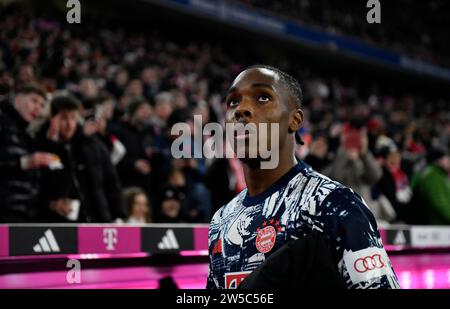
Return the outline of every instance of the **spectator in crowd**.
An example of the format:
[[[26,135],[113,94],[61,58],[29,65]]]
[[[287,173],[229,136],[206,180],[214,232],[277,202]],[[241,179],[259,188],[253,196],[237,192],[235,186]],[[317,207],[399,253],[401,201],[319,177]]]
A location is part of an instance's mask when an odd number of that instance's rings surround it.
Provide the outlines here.
[[[113,95],[117,98],[121,97],[123,95],[124,91],[129,79],[129,75],[127,70],[125,68],[121,68],[116,71],[116,72],[112,81],[109,81],[106,87],[107,90]]]
[[[408,220],[408,206],[412,196],[412,191],[410,187],[408,178],[401,166],[401,155],[398,148],[392,140],[386,137],[380,137],[377,142],[378,146],[379,161],[381,162],[383,173],[381,178],[375,188],[387,198],[393,207],[396,213],[396,221],[407,222]]]
[[[122,184],[126,187],[141,187],[150,197],[153,192],[151,192],[152,181],[151,174],[155,167],[152,163],[152,159],[150,151],[153,145],[154,134],[150,125],[150,121],[152,109],[149,103],[144,98],[136,98],[129,106],[127,113],[127,119],[119,124],[112,132],[122,143],[125,147],[126,153],[123,159],[118,163],[117,168]]]
[[[155,67],[147,67],[142,71],[141,76],[141,78],[143,82],[143,92],[145,97],[149,100],[153,99],[159,89],[160,85],[159,84],[160,81],[158,75],[158,69]]]
[[[158,211],[156,215],[155,222],[170,223],[179,223],[186,222],[185,218],[182,211],[182,204],[185,199],[185,194],[176,188],[171,187],[167,186],[163,191],[160,198],[160,202]]]
[[[304,159],[304,161],[317,171],[323,174],[327,174],[331,163],[331,161],[329,157],[327,136],[320,135],[313,141],[310,147],[310,150],[308,154]]]
[[[362,196],[367,198],[370,194],[370,186],[374,185],[381,177],[382,173],[381,168],[370,151],[368,150],[367,137],[364,128],[353,128],[347,124],[342,135],[342,143],[330,170],[330,177],[339,181],[353,189]]]
[[[115,135],[111,131],[111,127],[115,127],[111,121],[113,116],[114,106],[113,98],[106,94],[98,97],[89,115],[84,117],[86,121],[84,125],[84,131],[86,135],[95,135],[105,146],[108,149],[113,165],[117,165],[126,154],[126,148]]]
[[[30,123],[40,115],[45,106],[46,94],[38,85],[27,84],[17,90],[13,103],[5,102],[0,108],[0,222],[32,222],[36,220],[38,209],[38,202],[40,185],[42,181],[40,177],[40,169],[48,167],[54,161],[54,155],[48,152],[37,151],[35,142],[27,130]]]
[[[151,214],[151,207],[149,207],[149,202],[147,197],[144,191],[137,187],[132,187],[124,190],[123,194],[125,207],[127,212],[127,217],[126,222],[136,224],[149,223],[153,222]]]
[[[32,66],[28,64],[24,64],[19,67],[19,68],[17,72],[16,79],[16,86],[21,86],[32,83],[35,79],[35,74],[33,66]]]
[[[450,225],[450,182],[449,178],[450,170],[450,157],[446,149],[434,148],[427,154],[427,160],[429,164],[424,170],[413,178],[412,185],[414,194],[412,199],[413,203],[415,218],[411,223],[420,224],[445,225]]]
[[[189,222],[206,222],[211,217],[211,210],[210,193],[202,182],[193,180],[189,181],[186,178],[182,170],[178,169],[173,169],[169,174],[168,181],[168,185],[183,193],[185,197],[182,204],[182,211],[184,215]]]
[[[373,196],[371,188],[375,185],[382,175],[382,171],[381,167],[375,159],[373,155],[368,149],[368,142],[366,128],[358,125],[347,123],[343,128],[341,145],[331,166],[329,177],[351,188],[363,198],[371,209],[374,214],[375,218],[383,220],[390,221],[395,217],[392,207],[387,199],[383,196]]]
[[[94,137],[85,135],[79,122],[81,114],[81,102],[69,95],[56,95],[51,102],[51,117],[41,130],[39,134],[39,149],[50,151],[58,155],[61,164],[43,173],[42,204],[41,220],[51,222],[65,222],[69,221],[86,222],[112,222],[118,219],[124,219],[125,215],[122,202],[121,187],[114,167],[111,162],[108,152],[102,143]]]
[[[163,131],[166,127],[167,122],[173,110],[172,103],[172,95],[168,92],[163,92],[158,94],[155,98],[155,103],[154,114],[152,118],[152,122],[156,128],[160,130],[158,131]]]

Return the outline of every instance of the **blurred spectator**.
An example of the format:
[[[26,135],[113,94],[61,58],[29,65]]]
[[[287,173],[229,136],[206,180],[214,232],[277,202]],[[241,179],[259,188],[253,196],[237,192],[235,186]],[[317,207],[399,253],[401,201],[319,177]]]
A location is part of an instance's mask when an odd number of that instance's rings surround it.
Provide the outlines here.
[[[14,80],[9,72],[5,71],[0,68],[0,107],[1,109],[3,104],[9,104],[9,95],[14,86]],[[1,53],[0,51],[0,55],[1,57]]]
[[[19,67],[16,78],[16,86],[20,86],[28,84],[33,82],[35,78],[34,74],[34,70],[32,66],[27,64],[24,64]]]
[[[37,151],[35,143],[27,130],[29,123],[38,117],[44,109],[46,94],[39,86],[29,84],[19,88],[16,93],[13,104],[5,103],[0,106],[0,222],[33,222],[36,218],[38,210],[38,201],[39,189],[41,181],[39,169],[47,167],[54,161],[54,155],[47,152],[41,152]]]
[[[123,94],[129,78],[129,75],[126,69],[122,68],[119,68],[115,74],[114,79],[107,84],[106,89],[117,98],[121,97]]]
[[[60,158],[60,165],[43,173],[42,188],[42,209],[41,220],[49,222],[64,222],[68,221],[87,222],[111,222],[117,219],[125,218],[121,194],[121,187],[115,169],[112,164],[107,150],[101,142],[95,138],[85,135],[79,122],[81,114],[81,103],[73,97],[68,95],[57,95],[51,102],[51,117],[41,130],[39,134],[39,148],[53,152]]]
[[[166,223],[176,223],[187,222],[182,212],[182,204],[185,199],[185,194],[176,188],[175,188],[169,186],[164,189],[160,198],[160,203],[158,211],[155,218],[155,222]]]
[[[151,158],[148,154],[148,150],[151,149],[154,135],[150,123],[150,119],[152,112],[151,106],[144,98],[136,98],[130,105],[127,112],[128,119],[112,129],[112,133],[122,142],[126,150],[126,154],[117,166],[120,178],[124,187],[140,187],[151,197],[151,174],[153,167],[151,163]]]
[[[383,139],[379,138],[378,146],[377,146],[381,164],[382,164],[383,174],[376,187],[389,201],[397,214],[396,221],[400,221],[404,222],[408,221],[408,206],[412,196],[412,191],[410,187],[408,178],[406,174],[402,169],[401,164],[401,155],[396,145],[391,139],[384,137]]]
[[[94,79],[92,78],[83,78],[80,82],[80,94],[82,99],[85,100],[90,99],[94,99],[98,96],[99,92],[99,89]]]
[[[155,127],[159,129],[159,131],[163,131],[166,127],[167,122],[173,110],[172,101],[172,95],[167,92],[163,92],[158,94],[155,98],[155,103],[154,114],[152,119],[152,123],[153,123]]]
[[[386,221],[392,221],[396,215],[390,203],[383,194],[372,195],[372,186],[376,184],[382,176],[382,169],[372,154],[368,149],[368,141],[366,128],[358,125],[348,123],[343,127],[342,143],[330,168],[330,178],[334,179],[351,188],[362,197],[374,214],[376,219]]]
[[[420,173],[413,178],[412,184],[413,192],[413,203],[415,218],[411,223],[418,224],[450,225],[450,181],[449,177],[450,171],[450,157],[446,149],[435,148],[429,151],[427,158],[429,165]]]
[[[329,169],[330,167],[331,161],[329,157],[328,146],[328,142],[326,136],[320,136],[314,140],[310,146],[310,150],[308,154],[303,160],[314,169],[319,172],[325,174],[329,173]]]
[[[151,209],[149,206],[149,202],[145,193],[142,189],[135,187],[133,188],[128,188],[124,190],[123,194],[125,206],[127,212],[127,216],[126,223],[152,223]]]
[[[208,191],[203,183],[195,180],[187,181],[183,172],[179,169],[173,169],[169,174],[168,181],[168,185],[173,188],[176,188],[180,192],[184,194],[185,198],[182,204],[182,211],[184,215],[189,222],[205,222],[209,221],[211,216],[212,216],[211,211],[210,192]]]
[[[149,100],[153,98],[156,94],[159,89],[160,85],[159,84],[158,72],[156,67],[148,67],[143,70],[141,74],[141,78],[143,82],[143,93],[145,97]]]
[[[91,115],[85,116],[84,133],[87,135],[95,135],[105,146],[108,149],[113,165],[117,165],[126,154],[126,148],[115,135],[111,131],[111,127],[115,127],[111,121],[113,116],[114,106],[113,98],[108,95],[102,95],[96,99],[96,103],[91,110]]]
[[[134,80],[131,80],[125,90],[125,94],[133,98],[139,97],[143,97],[143,86],[141,80],[137,79],[132,79]]]

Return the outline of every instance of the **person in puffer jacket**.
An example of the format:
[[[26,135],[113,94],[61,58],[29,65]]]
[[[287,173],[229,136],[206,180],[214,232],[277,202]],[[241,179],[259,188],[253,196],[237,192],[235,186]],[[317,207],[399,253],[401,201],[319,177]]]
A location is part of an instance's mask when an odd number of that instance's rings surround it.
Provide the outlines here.
[[[48,167],[53,161],[55,157],[49,152],[37,152],[35,142],[28,130],[29,124],[42,114],[46,101],[46,95],[39,85],[33,84],[28,84],[18,88],[12,102],[2,102],[0,109],[0,222],[6,223],[23,222],[32,222],[36,220],[38,209],[40,182],[40,169]]]

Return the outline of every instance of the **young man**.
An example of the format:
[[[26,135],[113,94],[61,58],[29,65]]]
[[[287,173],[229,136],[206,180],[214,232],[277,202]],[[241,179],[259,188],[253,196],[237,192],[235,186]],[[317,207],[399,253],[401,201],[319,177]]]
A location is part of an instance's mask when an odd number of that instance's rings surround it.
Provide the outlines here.
[[[398,288],[398,282],[382,244],[374,218],[364,201],[350,189],[316,172],[303,162],[297,162],[294,155],[295,133],[302,126],[303,114],[300,108],[302,97],[301,88],[294,78],[275,68],[260,65],[245,69],[234,81],[226,97],[227,108],[226,119],[227,123],[279,124],[279,164],[273,169],[261,169],[261,160],[244,158],[244,171],[247,187],[226,205],[216,212],[210,225],[209,240],[210,270],[207,288],[229,288],[236,287],[272,253],[291,240],[299,239],[315,231],[320,233],[328,245],[340,275],[348,288]],[[246,135],[235,135],[234,139],[248,139],[251,134]],[[271,145],[269,140],[265,145]],[[249,154],[249,148],[244,153]]]
[[[45,105],[45,93],[39,86],[32,84],[21,86],[17,91],[12,104],[5,102],[0,107],[0,222],[12,223],[13,222],[32,222],[36,219],[38,202],[40,175],[39,169],[47,167],[52,161],[54,156],[49,153],[40,152],[36,152],[34,140],[29,134],[27,129],[29,124],[40,115]]]
[[[121,187],[115,169],[112,164],[107,149],[98,139],[84,135],[82,127],[78,124],[81,116],[81,103],[73,97],[68,95],[58,95],[51,101],[51,116],[50,123],[40,132],[39,147],[44,150],[57,154],[61,161],[61,167],[43,172],[43,186],[41,194],[43,203],[42,221],[59,222],[75,221],[82,222],[111,222],[119,218],[124,219],[125,215],[122,202]]]

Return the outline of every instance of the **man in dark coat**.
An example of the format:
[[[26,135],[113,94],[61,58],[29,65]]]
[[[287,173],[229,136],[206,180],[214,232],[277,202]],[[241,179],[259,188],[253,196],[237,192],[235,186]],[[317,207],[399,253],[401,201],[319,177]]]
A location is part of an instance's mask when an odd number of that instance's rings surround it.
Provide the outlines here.
[[[52,154],[35,151],[35,147],[33,139],[27,130],[29,123],[38,117],[41,113],[44,107],[45,101],[45,93],[38,85],[25,85],[18,89],[12,103],[7,102],[3,102],[0,108],[0,222],[10,223],[15,222],[33,222],[37,214],[37,210],[39,187],[40,168],[48,166],[51,162],[53,158]]]
[[[81,103],[71,96],[56,96],[51,103],[51,118],[49,123],[44,127],[39,136],[39,148],[56,153],[60,160],[60,165],[43,173],[42,203],[43,207],[41,217],[42,221],[57,221],[100,222],[111,222],[119,218],[125,218],[121,196],[121,187],[115,169],[112,165],[108,151],[102,143],[94,137],[86,136],[78,122],[80,115]]]
[[[157,139],[157,135],[151,123],[151,107],[147,101],[141,98],[137,98],[131,102],[127,112],[127,119],[118,125],[111,128],[111,133],[115,135],[126,148],[126,152],[124,157],[117,165],[117,169],[121,181],[124,187],[141,187],[151,198],[162,189],[163,178],[162,167],[166,164],[156,145]]]

